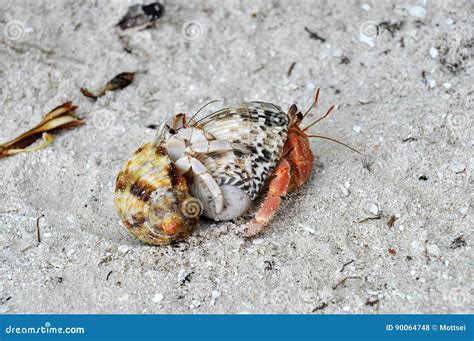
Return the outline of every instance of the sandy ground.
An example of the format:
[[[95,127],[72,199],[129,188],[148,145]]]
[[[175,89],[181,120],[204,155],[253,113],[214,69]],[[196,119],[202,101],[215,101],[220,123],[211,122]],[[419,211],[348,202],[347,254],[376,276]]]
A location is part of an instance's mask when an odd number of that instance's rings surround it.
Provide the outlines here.
[[[0,0],[0,141],[6,141],[35,125],[48,110],[71,99],[87,125],[57,134],[54,144],[46,149],[0,160],[0,312],[14,313],[472,313],[473,175],[473,65],[474,45],[472,1],[337,2],[268,1],[165,1],[166,13],[153,28],[124,34],[115,26],[133,2],[31,1]],[[318,161],[311,179],[300,191],[287,197],[277,218],[263,235],[249,242],[237,235],[237,224],[204,222],[185,243],[164,247],[152,247],[139,243],[120,223],[113,204],[114,182],[119,169],[135,149],[153,138],[155,130],[146,127],[179,112],[193,112],[208,100],[221,99],[226,104],[244,100],[265,100],[287,108],[293,103],[307,108],[317,87],[322,89],[318,116],[333,103],[338,105],[335,113],[312,130],[347,142],[369,155],[365,159],[338,145],[320,139],[311,142]],[[121,91],[111,92],[93,103],[78,92],[83,85],[95,90],[122,71],[139,71],[133,84]],[[40,215],[41,243],[36,244],[35,225]]]

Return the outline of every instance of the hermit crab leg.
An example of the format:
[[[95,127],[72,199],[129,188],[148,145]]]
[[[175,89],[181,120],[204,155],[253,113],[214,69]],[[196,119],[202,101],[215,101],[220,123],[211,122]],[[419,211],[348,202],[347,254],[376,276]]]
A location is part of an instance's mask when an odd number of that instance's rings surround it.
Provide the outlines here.
[[[193,174],[199,178],[203,183],[212,197],[215,198],[215,209],[217,214],[221,213],[224,207],[224,199],[223,195],[219,186],[215,180],[208,172],[207,168],[197,159],[188,155],[184,155],[174,163],[177,169],[179,174],[181,175],[191,170]]]
[[[291,178],[291,167],[287,160],[283,158],[279,163],[274,173],[274,178],[270,183],[268,193],[262,205],[256,214],[254,220],[248,223],[244,226],[243,233],[244,237],[250,237],[254,236],[262,231],[276,213],[281,203],[281,198],[287,194],[288,188]]]
[[[246,154],[250,154],[252,152],[245,145],[224,140],[202,141],[197,142],[187,147],[185,141],[172,135],[168,140],[165,145],[168,153],[170,157],[173,161],[176,161],[184,155],[193,156],[197,154],[205,154],[217,152],[238,151]]]

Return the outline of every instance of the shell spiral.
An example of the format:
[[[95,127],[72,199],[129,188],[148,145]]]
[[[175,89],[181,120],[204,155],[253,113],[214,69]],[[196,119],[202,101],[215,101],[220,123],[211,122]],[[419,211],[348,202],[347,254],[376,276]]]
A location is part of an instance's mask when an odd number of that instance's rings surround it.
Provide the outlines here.
[[[185,239],[196,228],[202,209],[199,200],[190,195],[185,178],[178,175],[174,164],[167,154],[164,148],[150,144],[146,144],[135,152],[118,174],[115,192],[115,203],[120,217],[127,228],[134,236],[146,243],[156,245],[165,245]]]

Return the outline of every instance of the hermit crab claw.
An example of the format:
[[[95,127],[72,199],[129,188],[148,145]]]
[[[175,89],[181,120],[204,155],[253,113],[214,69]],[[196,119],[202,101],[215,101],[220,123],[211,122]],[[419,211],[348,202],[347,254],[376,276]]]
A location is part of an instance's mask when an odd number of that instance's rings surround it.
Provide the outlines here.
[[[197,182],[201,183],[203,193],[206,193],[207,197],[211,197],[214,198],[215,207],[215,211],[219,214],[223,210],[224,206],[224,199],[220,188],[213,177],[209,174],[206,167],[196,158],[186,155],[185,155],[176,161],[176,167],[179,174],[183,174],[192,171],[193,177],[193,182]]]
[[[177,161],[182,155],[186,149],[186,145],[184,140],[176,138],[175,136],[171,136],[166,143],[166,149],[168,153],[168,154],[173,161]]]

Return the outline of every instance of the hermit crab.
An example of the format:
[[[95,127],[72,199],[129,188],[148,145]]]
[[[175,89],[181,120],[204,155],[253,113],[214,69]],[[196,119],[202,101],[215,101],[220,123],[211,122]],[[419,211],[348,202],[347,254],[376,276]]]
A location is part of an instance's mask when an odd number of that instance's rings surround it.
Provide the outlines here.
[[[187,123],[185,114],[177,114],[170,124],[162,123],[154,144],[163,146],[176,164],[178,173],[185,175],[190,181],[190,189],[192,194],[202,202],[205,216],[217,220],[230,220],[242,215],[250,209],[257,195],[261,194],[262,188],[267,185],[268,189],[264,196],[263,203],[252,221],[243,226],[243,234],[249,237],[261,232],[278,210],[282,197],[302,186],[310,177],[313,164],[313,156],[308,138],[313,137],[331,140],[359,152],[346,144],[325,136],[307,134],[308,129],[329,115],[335,107],[333,106],[321,117],[304,128],[300,128],[301,122],[317,104],[320,92],[318,88],[314,101],[308,110],[303,115],[293,103],[287,114],[278,106],[270,103],[260,102],[240,103],[215,112],[198,120],[194,120],[195,114]]]
[[[278,161],[286,138],[288,126],[288,116],[276,105],[260,102],[250,102],[237,104],[215,112],[199,120],[192,118],[187,123],[185,114],[176,115],[170,126],[166,121],[160,126],[154,144],[163,146],[172,160],[176,162],[178,172],[185,175],[189,180],[191,193],[202,202],[205,216],[217,220],[231,220],[246,213]]]
[[[202,212],[207,216],[216,220],[229,220],[240,216],[249,210],[253,201],[278,161],[287,134],[288,116],[276,105],[260,102],[233,105],[230,109],[223,109],[193,123],[193,118],[187,123],[185,114],[178,114],[169,121],[163,122],[153,143],[139,148],[125,164],[117,176],[115,202],[120,218],[131,233],[144,242],[157,245],[169,244],[186,238],[198,223],[198,219]],[[196,197],[190,196],[188,184]]]
[[[215,220],[230,220],[243,215],[250,210],[260,194],[265,198],[252,221],[242,227],[243,236],[251,237],[262,231],[276,213],[284,196],[300,188],[310,177],[313,164],[313,156],[308,138],[313,137],[334,141],[360,153],[348,145],[326,136],[308,134],[307,130],[330,114],[335,106],[330,107],[324,115],[304,128],[299,128],[302,121],[316,105],[320,92],[318,88],[314,101],[303,115],[293,103],[287,114],[278,105],[262,102],[251,102],[236,104],[212,113],[199,119],[195,119],[199,111],[187,121],[186,114],[179,114],[161,124],[153,143],[141,147],[127,162],[117,178],[115,201],[121,218],[129,230],[142,241],[153,244],[166,244],[184,239],[193,231],[201,214]]]

